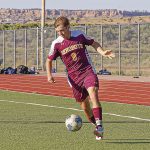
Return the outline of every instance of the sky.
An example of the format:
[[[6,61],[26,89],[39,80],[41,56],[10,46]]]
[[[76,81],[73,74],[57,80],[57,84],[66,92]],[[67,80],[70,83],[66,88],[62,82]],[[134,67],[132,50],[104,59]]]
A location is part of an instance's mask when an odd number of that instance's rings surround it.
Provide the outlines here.
[[[132,11],[138,10],[141,11],[149,11],[150,13],[150,0],[45,0],[46,2],[46,9],[63,9],[74,10],[83,9],[81,10],[90,9],[94,10],[97,9],[114,9]],[[15,8],[20,9],[37,8],[41,8],[41,4],[42,0],[0,0],[0,8]]]

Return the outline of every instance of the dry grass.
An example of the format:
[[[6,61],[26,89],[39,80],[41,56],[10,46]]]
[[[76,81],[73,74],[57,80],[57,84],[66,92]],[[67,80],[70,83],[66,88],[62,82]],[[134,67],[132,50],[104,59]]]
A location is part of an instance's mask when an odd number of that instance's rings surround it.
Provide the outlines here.
[[[91,17],[85,18],[75,18],[71,20],[71,24],[75,25],[82,24],[130,24],[145,23],[150,23],[150,16],[136,16],[134,17],[117,17],[113,18],[109,17],[103,17],[89,18]],[[54,20],[46,20],[47,25],[48,24],[51,24],[51,26],[54,22]]]

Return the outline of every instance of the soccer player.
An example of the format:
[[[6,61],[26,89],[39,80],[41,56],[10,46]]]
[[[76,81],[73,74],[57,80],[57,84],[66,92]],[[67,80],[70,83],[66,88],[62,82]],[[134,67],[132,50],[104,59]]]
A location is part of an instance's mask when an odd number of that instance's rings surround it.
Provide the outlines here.
[[[99,140],[103,137],[104,127],[103,129],[102,118],[102,108],[99,99],[98,95],[99,83],[98,78],[94,69],[92,65],[91,66],[91,61],[87,51],[86,46],[91,46],[99,53],[103,56],[111,59],[116,56],[114,54],[111,50],[103,50],[100,44],[93,39],[88,37],[82,32],[78,30],[71,31],[70,28],[70,23],[68,19],[68,18],[61,16],[56,19],[54,24],[56,32],[58,33],[58,38],[53,41],[51,45],[50,51],[46,62],[46,66],[48,82],[53,83],[55,82],[52,72],[52,61],[59,57],[61,58],[66,67],[67,72],[68,76],[68,81],[72,89],[74,97],[75,97],[76,101],[80,104],[82,109],[83,109],[88,120],[96,126],[94,133],[96,135],[96,139]],[[89,100],[90,98],[92,105],[92,109]]]

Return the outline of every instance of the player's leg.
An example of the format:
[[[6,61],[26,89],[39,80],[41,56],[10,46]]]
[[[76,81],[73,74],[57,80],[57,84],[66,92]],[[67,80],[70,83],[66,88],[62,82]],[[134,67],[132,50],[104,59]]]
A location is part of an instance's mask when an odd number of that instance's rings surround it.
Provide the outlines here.
[[[96,75],[92,73],[90,74],[83,79],[85,80],[80,80],[80,82],[76,83],[71,80],[69,80],[72,86],[73,93],[76,100],[76,101],[80,103],[82,108],[83,109],[88,120],[89,120],[95,124],[95,118],[97,119],[96,128],[96,130],[100,127],[98,126],[102,127],[102,113],[100,103],[98,100],[98,95],[97,93],[92,94],[94,90],[91,89],[91,87],[98,87],[98,79]],[[92,111],[90,105],[90,104],[87,98],[90,94],[91,103],[92,101],[93,106]],[[100,136],[102,136],[102,132],[100,132]],[[96,91],[98,91],[97,89]],[[101,117],[100,115],[101,113]]]
[[[92,108],[93,114],[95,118],[97,126],[102,126],[102,109],[98,96],[98,88],[96,87],[89,87],[87,90],[89,94],[92,104]]]
[[[79,102],[81,107],[83,110],[87,119],[93,124],[96,125],[95,118],[92,111],[89,100],[89,97],[87,97],[84,101],[80,102]]]
[[[93,106],[92,107],[93,114],[95,118],[96,122],[96,130],[94,132],[95,135],[101,138],[103,137],[103,131],[104,133],[102,122],[102,109],[98,96],[98,87],[89,87],[87,90],[88,92]]]
[[[86,89],[82,87],[83,83],[83,80],[82,80],[77,84],[75,84],[70,78],[68,81],[70,86],[71,86],[73,93],[74,97],[76,100],[76,102],[78,102],[83,110],[87,119],[92,123],[95,124],[95,118],[94,118],[90,105],[89,98],[88,94],[89,95]]]
[[[87,75],[89,76],[86,76],[84,81],[84,85],[86,88],[88,92],[90,99],[92,103],[92,111],[96,121],[96,128],[94,132],[95,135],[99,137],[99,139],[103,137],[103,133],[104,129],[103,131],[102,118],[102,108],[99,100],[98,93],[99,83],[97,75],[91,72],[91,73]]]
[[[88,74],[89,75],[85,77],[84,81],[84,85],[87,90],[89,96],[92,103],[92,108],[93,114],[95,118],[97,126],[102,126],[102,109],[99,99],[98,95],[99,83],[97,75],[92,72]]]

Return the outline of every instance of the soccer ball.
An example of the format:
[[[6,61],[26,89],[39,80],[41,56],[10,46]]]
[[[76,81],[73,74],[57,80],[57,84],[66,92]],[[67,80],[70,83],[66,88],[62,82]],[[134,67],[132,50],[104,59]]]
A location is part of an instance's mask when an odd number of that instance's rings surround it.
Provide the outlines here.
[[[82,126],[82,118],[78,115],[73,114],[69,116],[68,116],[65,121],[65,125],[66,125],[68,131],[73,131],[74,132],[80,130],[80,129]]]

